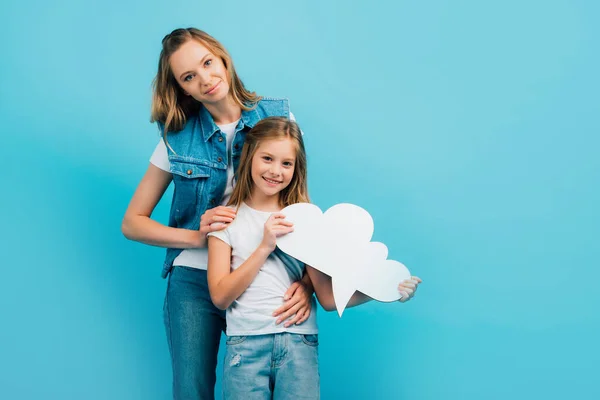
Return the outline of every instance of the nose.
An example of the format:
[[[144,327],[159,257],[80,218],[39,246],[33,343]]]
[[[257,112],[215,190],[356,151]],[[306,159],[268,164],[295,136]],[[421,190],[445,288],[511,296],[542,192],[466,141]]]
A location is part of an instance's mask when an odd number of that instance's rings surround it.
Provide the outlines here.
[[[279,164],[277,163],[272,163],[270,167],[270,173],[275,176],[279,176],[281,172],[281,168]]]
[[[209,84],[210,82],[210,75],[208,71],[204,69],[200,69],[197,73],[200,83],[200,84],[205,85]]]

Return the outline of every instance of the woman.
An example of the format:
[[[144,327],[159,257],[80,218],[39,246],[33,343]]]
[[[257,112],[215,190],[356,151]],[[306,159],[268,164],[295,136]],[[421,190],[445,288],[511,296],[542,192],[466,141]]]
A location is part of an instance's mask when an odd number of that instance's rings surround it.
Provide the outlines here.
[[[225,314],[211,303],[206,272],[208,258],[206,233],[226,228],[235,218],[235,211],[225,207],[233,189],[233,176],[238,164],[246,133],[263,118],[277,116],[292,118],[287,100],[260,97],[246,89],[236,73],[230,56],[218,41],[206,33],[194,28],[174,30],[163,39],[157,75],[154,82],[151,121],[158,123],[162,137],[151,158],[149,167],[134,193],[123,220],[122,231],[128,239],[167,248],[162,277],[169,277],[164,307],[164,316],[173,369],[173,394],[175,399],[214,399],[215,368],[221,332],[225,329]],[[284,298],[288,301],[273,312],[285,326],[303,323],[310,316],[313,288],[306,274],[301,280],[291,285]],[[151,219],[151,214],[172,180],[175,185],[168,226]]]

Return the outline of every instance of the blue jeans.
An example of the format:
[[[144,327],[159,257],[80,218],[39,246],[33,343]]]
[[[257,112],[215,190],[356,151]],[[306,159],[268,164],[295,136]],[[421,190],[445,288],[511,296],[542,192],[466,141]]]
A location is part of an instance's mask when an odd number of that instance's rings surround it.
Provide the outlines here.
[[[214,387],[216,379],[216,373],[217,357],[221,333],[225,328],[225,312],[216,308],[211,301],[207,281],[207,271],[198,269],[185,267],[174,267],[170,273],[164,305],[164,319],[172,362],[173,378],[173,399],[178,400],[197,400],[214,399]]]
[[[318,335],[309,335],[287,333],[250,336],[231,336],[227,338],[223,380],[223,395],[225,400],[249,400],[320,399],[320,379],[318,369]]]

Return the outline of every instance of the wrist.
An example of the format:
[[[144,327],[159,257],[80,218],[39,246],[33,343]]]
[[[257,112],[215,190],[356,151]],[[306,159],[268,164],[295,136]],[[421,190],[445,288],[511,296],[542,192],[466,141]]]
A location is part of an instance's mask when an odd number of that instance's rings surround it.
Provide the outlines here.
[[[207,235],[199,231],[191,230],[190,231],[190,248],[202,248],[206,247],[207,243]]]
[[[304,286],[306,291],[311,295],[314,293],[314,288],[311,281],[309,280],[301,280],[301,282]]]
[[[270,248],[272,247],[262,244],[256,249],[255,253],[256,253],[260,256],[264,257],[265,259],[275,250]]]

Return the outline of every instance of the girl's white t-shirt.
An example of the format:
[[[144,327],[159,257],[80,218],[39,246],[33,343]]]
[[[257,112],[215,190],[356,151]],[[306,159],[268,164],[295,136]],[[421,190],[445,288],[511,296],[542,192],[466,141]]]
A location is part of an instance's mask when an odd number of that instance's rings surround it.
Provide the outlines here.
[[[226,135],[226,145],[228,157],[227,182],[223,197],[220,205],[226,205],[233,191],[233,182],[234,174],[232,158],[232,145],[235,129],[239,120],[228,124],[217,125],[222,132]],[[173,266],[184,266],[206,270],[208,261],[208,248],[191,248],[185,249],[174,259]],[[150,163],[164,171],[170,172],[170,165],[167,148],[163,140],[161,139],[155,149],[150,159]],[[295,121],[294,115],[290,112],[290,120]]]
[[[272,316],[273,311],[278,308],[285,302],[283,296],[292,283],[301,279],[306,265],[300,261],[278,251],[270,254],[248,288],[231,304],[226,313],[226,335],[231,336],[239,336],[269,334],[284,332],[288,332],[300,334],[318,334],[315,297],[311,297],[312,311],[306,321],[299,325],[295,325],[285,328],[283,323],[276,325],[277,317]],[[253,209],[243,202],[239,207],[235,220],[225,229],[207,234],[220,239],[231,247],[231,271],[236,270],[248,259],[260,244],[263,238],[264,224],[272,213]]]

